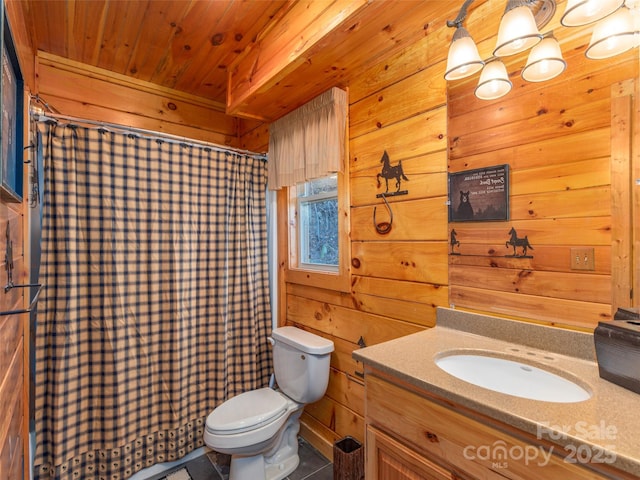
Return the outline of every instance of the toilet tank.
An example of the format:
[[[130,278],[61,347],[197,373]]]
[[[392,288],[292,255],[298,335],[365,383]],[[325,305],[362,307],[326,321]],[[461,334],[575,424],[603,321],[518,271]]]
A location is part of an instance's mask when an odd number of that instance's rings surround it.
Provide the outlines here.
[[[274,367],[275,376],[279,389],[290,398],[300,403],[312,403],[323,397],[328,384],[330,361],[330,353],[335,349],[332,341],[289,325],[272,330]]]

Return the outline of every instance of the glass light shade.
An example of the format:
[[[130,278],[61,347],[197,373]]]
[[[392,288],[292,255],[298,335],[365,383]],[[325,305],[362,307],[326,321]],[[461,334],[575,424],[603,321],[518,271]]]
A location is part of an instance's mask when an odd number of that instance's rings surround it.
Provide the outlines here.
[[[483,100],[491,100],[499,98],[507,94],[512,89],[512,83],[509,79],[505,65],[499,60],[495,60],[489,62],[485,65],[480,77],[479,83],[475,90],[476,97]]]
[[[456,29],[449,49],[445,77],[446,80],[455,80],[467,77],[475,73],[481,69],[484,63],[480,57],[475,43],[465,28],[460,26]]]
[[[638,33],[635,31],[634,16],[626,6],[618,10],[595,25],[592,35],[590,43],[585,53],[588,58],[593,59],[605,59],[622,53],[636,46]]]
[[[635,47],[640,47],[640,0],[626,0],[625,6],[629,8],[631,16],[632,16],[635,34]]]
[[[624,0],[568,0],[563,16],[561,18],[561,24],[565,26],[572,27],[586,25],[600,20],[614,12],[620,8],[625,3]]]
[[[538,45],[534,46],[529,55],[527,63],[521,74],[523,79],[530,82],[540,82],[549,80],[561,74],[566,69],[566,63],[562,57],[562,53],[559,43],[552,35],[543,39]]]
[[[496,56],[506,56],[515,54],[528,49],[540,42],[543,36],[539,33],[533,13],[529,7],[521,1],[515,0],[510,0],[500,23],[496,47],[493,53]]]

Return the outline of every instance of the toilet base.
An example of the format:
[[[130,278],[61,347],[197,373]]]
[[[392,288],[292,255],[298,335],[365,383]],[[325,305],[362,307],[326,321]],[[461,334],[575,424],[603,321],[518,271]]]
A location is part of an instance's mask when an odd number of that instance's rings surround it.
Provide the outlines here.
[[[238,456],[233,456],[231,462],[230,467],[229,478],[235,480],[254,480],[258,479],[271,480],[282,480],[295,471],[299,464],[299,457],[297,454],[283,460],[277,464],[270,464],[265,466],[264,456],[260,455],[248,457]]]
[[[244,480],[260,479],[264,477],[265,471],[264,458],[262,455],[250,456],[239,456],[233,455],[231,461],[230,466],[229,479]]]
[[[299,466],[298,445],[299,419],[303,410],[303,405],[298,405],[290,414],[284,427],[274,439],[273,446],[264,453],[251,456],[232,454],[230,468],[229,480],[282,480],[295,470]]]
[[[265,480],[280,480],[286,478],[290,474],[295,471],[299,464],[299,456],[296,454],[295,456],[287,458],[287,459],[276,465],[268,465],[265,471]]]

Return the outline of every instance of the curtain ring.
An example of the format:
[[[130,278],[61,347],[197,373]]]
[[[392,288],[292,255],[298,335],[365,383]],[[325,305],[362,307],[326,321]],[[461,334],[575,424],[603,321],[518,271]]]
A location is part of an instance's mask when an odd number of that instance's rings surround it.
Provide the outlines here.
[[[374,207],[373,216],[373,223],[375,228],[378,233],[383,235],[387,234],[391,231],[393,219],[393,213],[391,208],[389,204],[386,199],[386,194],[379,194],[382,198],[389,213],[390,218],[388,222],[384,222],[376,223],[376,211],[377,207]]]

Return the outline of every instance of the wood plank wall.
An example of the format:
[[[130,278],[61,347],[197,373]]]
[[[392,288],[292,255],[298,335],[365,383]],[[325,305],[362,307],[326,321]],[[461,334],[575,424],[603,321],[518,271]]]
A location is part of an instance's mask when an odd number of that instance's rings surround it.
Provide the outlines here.
[[[27,424],[25,415],[28,402],[26,375],[26,370],[28,363],[28,336],[24,333],[28,325],[28,315],[0,315],[0,391],[0,409],[3,413],[3,420],[0,424],[0,478],[19,479],[23,477],[23,463],[28,451],[26,438]],[[7,248],[7,226],[9,227],[13,267],[12,278],[14,284],[23,284],[27,281],[23,241],[23,229],[24,217],[22,204],[10,202],[0,198],[0,244],[1,260],[0,264],[2,292],[0,296],[0,311],[12,311],[22,309],[25,301],[24,288],[15,288],[5,292],[4,287],[7,283],[7,259],[5,255]]]
[[[37,73],[33,92],[56,111],[67,116],[110,123],[233,147],[238,147],[238,120],[219,111],[219,105],[204,99],[135,79],[48,54],[39,51],[35,61]]]
[[[472,88],[455,90],[456,99],[450,102],[450,169],[456,171],[504,163],[511,166],[511,217],[508,222],[490,223],[456,223],[455,228],[462,245],[458,256],[450,256],[450,301],[457,306],[591,329],[601,320],[612,318],[612,230],[617,225],[625,238],[629,236],[629,216],[626,225],[614,224],[612,214],[612,188],[616,188],[612,170],[612,139],[615,134],[611,127],[612,95],[625,79],[637,77],[637,61],[624,56],[613,68],[600,64],[598,72],[567,74],[562,80],[542,89],[523,85],[511,98],[486,105],[473,97]],[[527,236],[534,248],[527,259],[505,256],[505,245],[510,227],[515,227],[519,236]],[[595,269],[591,271],[571,270],[571,247],[593,248],[595,253]],[[527,105],[505,119],[503,112],[513,110],[513,101]],[[630,298],[628,293],[624,306],[629,306]],[[629,162],[626,167],[629,176]]]
[[[0,314],[0,411],[4,412],[0,426],[0,478],[21,479],[28,468],[28,423],[27,406],[29,402],[29,315],[25,313]],[[27,209],[28,194],[26,161],[31,159],[31,150],[25,149],[24,156],[18,156],[16,168],[24,168],[23,201],[3,193],[0,196],[0,264],[2,292],[0,296],[0,312],[20,311],[26,308],[29,301],[29,289],[21,287],[7,288],[11,282],[15,285],[28,284],[28,252],[25,247],[25,224],[28,218]]]
[[[394,57],[371,67],[349,84],[350,103],[349,118],[352,289],[350,294],[292,283],[282,276],[285,304],[280,306],[280,323],[293,324],[332,339],[336,344],[327,396],[305,409],[301,433],[328,456],[332,456],[332,442],[348,434],[363,441],[364,409],[362,385],[357,373],[362,369],[350,357],[360,337],[369,345],[435,325],[435,307],[450,306],[528,321],[591,331],[600,319],[609,319],[616,300],[612,285],[614,272],[633,269],[629,247],[616,256],[611,246],[626,242],[632,227],[629,196],[635,195],[633,210],[637,216],[637,193],[629,192],[628,154],[626,180],[612,169],[612,142],[637,145],[638,100],[629,108],[637,134],[623,138],[611,124],[624,108],[614,103],[629,104],[631,89],[638,96],[638,68],[638,49],[614,59],[600,62],[586,59],[583,52],[589,40],[589,29],[567,29],[558,25],[566,2],[560,0],[553,20],[543,31],[553,30],[563,45],[568,70],[554,81],[525,85],[519,74],[527,55],[516,56],[508,65],[514,90],[500,101],[482,102],[471,95],[478,75],[470,81],[447,85],[443,78],[452,29],[444,28],[446,18],[431,19],[428,36]],[[456,222],[455,227],[465,255],[448,255],[447,173],[505,163],[511,166],[511,219],[498,223]],[[383,151],[387,151],[393,166],[401,161],[408,180],[401,183],[409,194],[389,199],[395,216],[390,234],[380,236],[373,227],[373,208],[384,217],[384,206],[374,195],[384,190],[376,183]],[[476,1],[466,23],[484,58],[489,58],[505,3],[497,0]],[[532,259],[507,258],[505,243],[512,225],[534,245]],[[241,146],[259,150],[268,147],[268,126],[243,123]],[[594,248],[595,271],[578,272],[569,269],[570,247]],[[624,207],[613,206],[613,193],[623,189],[628,216],[616,227],[614,215]],[[623,275],[620,284],[628,283],[631,275]],[[640,160],[634,149],[636,172]]]
[[[0,404],[0,410],[3,414],[0,424],[0,478],[15,479],[29,478],[29,443],[28,439],[29,425],[28,405],[30,401],[29,392],[30,380],[28,372],[30,353],[29,314],[14,314],[0,316]],[[31,151],[26,149],[24,158],[20,158],[18,168],[24,168],[23,202],[8,201],[4,196],[0,196],[0,239],[1,264],[5,276],[2,285],[7,285],[8,280],[7,265],[7,242],[11,242],[13,268],[12,279],[14,284],[28,284],[29,251],[26,247],[28,240],[25,229],[28,221],[28,169],[21,160],[29,159]],[[23,288],[15,288],[4,292],[0,301],[0,311],[10,311],[21,310],[29,306],[28,290]],[[24,79],[33,78],[32,63],[27,65],[20,65]],[[10,23],[12,18],[13,5],[8,7]],[[24,131],[24,145],[28,145],[28,133]],[[6,236],[7,228],[10,234]]]

